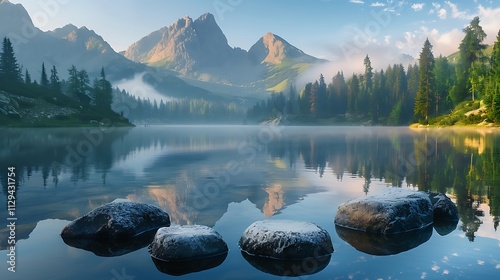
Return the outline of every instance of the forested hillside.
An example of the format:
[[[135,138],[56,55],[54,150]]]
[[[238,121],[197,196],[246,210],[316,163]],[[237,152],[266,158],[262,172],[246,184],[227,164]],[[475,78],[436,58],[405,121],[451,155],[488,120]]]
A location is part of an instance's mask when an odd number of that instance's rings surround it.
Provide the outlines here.
[[[250,120],[260,121],[284,115],[290,120],[300,123],[320,123],[333,124],[337,123],[399,125],[407,125],[413,123],[443,125],[489,123],[500,123],[500,31],[490,54],[486,50],[488,46],[483,43],[486,35],[481,26],[479,17],[475,17],[468,26],[463,29],[464,37],[459,46],[459,51],[451,60],[444,56],[434,57],[431,42],[425,41],[417,64],[405,66],[401,64],[390,65],[384,70],[373,70],[368,54],[364,60],[364,73],[356,73],[348,77],[342,72],[338,72],[328,83],[321,74],[318,80],[308,83],[299,92],[293,87],[286,93],[281,92],[273,94],[267,101],[262,101],[249,110],[247,115]]]
[[[57,68],[53,66],[48,70],[44,63],[40,64],[41,74],[38,80],[34,79],[28,71],[24,71],[17,61],[11,42],[8,38],[4,38],[2,44],[2,51],[0,57],[0,126],[35,126],[39,127],[52,126],[77,126],[88,125],[123,126],[131,126],[127,119],[111,110],[112,98],[112,87],[102,68],[99,78],[94,79],[92,83],[86,70],[79,70],[74,66],[68,70],[69,76],[68,80],[60,80]]]

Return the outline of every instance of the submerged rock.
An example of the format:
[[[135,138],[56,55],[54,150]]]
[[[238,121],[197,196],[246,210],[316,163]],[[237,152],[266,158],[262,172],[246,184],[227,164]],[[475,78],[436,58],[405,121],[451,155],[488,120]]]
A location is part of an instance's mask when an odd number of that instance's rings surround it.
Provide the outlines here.
[[[426,193],[406,189],[396,188],[392,188],[384,192],[355,199],[342,204],[339,207],[334,222],[338,226],[366,232],[385,234],[393,234],[422,229],[433,223],[433,206],[429,197]]]
[[[97,256],[106,257],[112,257],[124,255],[143,248],[148,246],[154,238],[155,232],[153,231],[149,231],[133,237],[135,238],[119,239],[100,239],[78,238],[64,238],[63,236],[63,241],[68,245],[72,247],[81,249],[92,252]]]
[[[181,261],[212,257],[226,253],[227,253],[228,249],[227,245],[219,234],[211,228],[205,226],[195,225],[189,226],[180,226],[164,227],[159,229],[156,234],[153,241],[150,246],[150,253],[153,258],[163,261]]]
[[[222,264],[225,260],[228,254],[227,252],[214,256],[189,260],[171,261],[164,261],[151,257],[157,269],[161,272],[166,274],[175,276],[179,276],[211,269],[216,267]]]
[[[327,267],[331,259],[331,254],[328,255],[311,258],[292,260],[274,259],[266,257],[254,256],[242,251],[241,254],[247,262],[257,269],[265,273],[278,276],[289,277],[295,277],[315,274]]]
[[[253,223],[246,229],[239,241],[239,245],[242,251],[248,254],[256,256],[291,260],[295,259],[316,258],[330,254],[334,251],[330,236],[327,231],[319,227],[313,223],[308,222],[285,220],[264,220]]]
[[[73,221],[62,230],[61,235],[64,239],[72,238],[109,239],[124,239],[131,238],[149,231],[155,230],[161,227],[170,225],[170,219],[168,214],[158,207],[142,203],[126,202],[116,202],[103,205],[93,210],[87,214]]]
[[[433,226],[428,226],[423,229],[394,234],[383,234],[366,232],[350,229],[343,227],[335,226],[338,236],[359,251],[372,255],[382,256],[387,255],[392,255],[413,249],[428,241],[432,235]]]

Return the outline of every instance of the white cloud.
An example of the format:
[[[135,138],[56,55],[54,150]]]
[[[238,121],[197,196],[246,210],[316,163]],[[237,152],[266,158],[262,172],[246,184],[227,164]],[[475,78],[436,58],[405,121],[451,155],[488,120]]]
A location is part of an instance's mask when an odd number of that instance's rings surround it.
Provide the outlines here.
[[[480,25],[484,28],[483,29],[487,35],[487,37],[484,42],[488,44],[493,44],[496,40],[500,27],[499,23],[500,13],[500,7],[496,8],[486,8],[479,4],[478,11],[478,15],[481,21]]]
[[[463,19],[472,19],[472,15],[468,15],[466,11],[461,11],[459,10],[457,5],[449,1],[445,1],[446,4],[450,7],[451,11],[451,16],[452,18]]]
[[[359,4],[364,4],[364,1],[362,0],[349,0],[350,3]]]
[[[386,44],[390,44],[391,42],[392,35],[391,37],[391,35],[387,35],[385,36],[384,37],[384,41]]]
[[[446,56],[458,51],[458,46],[464,35],[460,29],[454,29],[445,33],[441,33],[435,28],[430,29],[422,25],[419,29],[412,32],[406,32],[404,37],[397,41],[396,46],[401,51],[413,55],[414,57],[418,57],[421,51],[426,38],[430,41],[433,46],[433,50],[434,56],[438,56],[441,54]]]
[[[415,43],[416,34],[413,32],[405,32],[404,38],[403,39],[396,42],[396,46],[402,53],[403,51],[408,53],[410,50],[414,49],[416,45],[419,45]]]
[[[372,3],[371,6],[372,7],[385,7],[385,4],[380,2],[374,2],[376,3]]]
[[[412,5],[411,8],[415,11],[422,11],[425,4],[423,3],[416,3]]]
[[[438,12],[438,17],[441,19],[446,19],[447,15],[447,11],[446,10],[442,8],[442,10],[441,8]]]

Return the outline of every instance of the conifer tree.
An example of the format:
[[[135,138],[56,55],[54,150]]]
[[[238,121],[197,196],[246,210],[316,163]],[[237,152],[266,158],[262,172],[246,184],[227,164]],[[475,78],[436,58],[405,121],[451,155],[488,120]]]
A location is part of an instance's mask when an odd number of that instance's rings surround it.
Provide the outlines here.
[[[30,85],[32,82],[31,77],[27,69],[25,71],[25,84]]]
[[[69,95],[74,97],[76,99],[85,107],[89,106],[90,102],[90,97],[88,97],[87,93],[90,87],[90,81],[86,70],[82,70],[78,71],[74,65],[68,70],[69,75],[68,82],[68,87]]]
[[[480,63],[484,62],[484,58],[483,51],[487,46],[481,42],[486,38],[486,34],[480,25],[480,21],[479,17],[475,17],[470,23],[470,24],[463,29],[465,35],[459,46],[459,53],[460,55],[458,64],[456,70],[457,81],[451,91],[450,96],[456,105],[457,104],[464,100],[469,93],[471,93],[474,99],[474,89],[471,89],[472,86],[471,81],[473,83],[478,80],[478,76],[470,78],[471,72],[471,67],[476,61]],[[482,74],[477,70],[471,74],[477,75]]]
[[[40,81],[40,85],[43,87],[47,87],[49,86],[49,82],[46,70],[44,63],[42,63],[42,69]]]
[[[489,92],[488,94],[492,96],[493,110],[493,117],[496,122],[500,122],[500,30],[499,30],[496,41],[494,44],[492,56],[490,60],[491,62],[491,68],[490,72],[488,76],[488,84]]]
[[[309,101],[310,109],[310,113],[313,118],[317,117],[319,112],[319,101],[318,96],[319,82],[316,80],[312,85],[310,92],[310,97]]]
[[[61,85],[61,83],[59,79],[58,72],[55,65],[54,65],[51,70],[50,81],[50,86],[53,90],[55,93],[62,94]]]
[[[110,82],[106,80],[105,72],[103,67],[101,70],[100,78],[95,80],[93,85],[92,94],[96,108],[105,112],[111,111],[112,97],[112,86]],[[155,111],[157,111],[157,105]]]
[[[433,104],[433,99],[435,91],[435,87],[434,74],[433,72],[435,60],[432,51],[432,46],[427,38],[419,58],[419,74],[420,78],[419,85],[414,107],[414,114],[417,116],[421,116],[425,117],[426,122],[428,119],[430,114],[430,110]]]
[[[15,56],[11,41],[6,37],[4,37],[2,45],[2,51],[0,57],[0,82],[8,84],[14,84],[21,81],[21,73],[20,67]]]

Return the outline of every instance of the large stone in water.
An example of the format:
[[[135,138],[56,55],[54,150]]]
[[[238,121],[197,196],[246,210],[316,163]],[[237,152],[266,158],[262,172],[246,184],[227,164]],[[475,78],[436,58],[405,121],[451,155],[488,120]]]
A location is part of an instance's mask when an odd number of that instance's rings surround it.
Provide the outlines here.
[[[339,206],[334,222],[338,226],[361,231],[384,234],[393,234],[407,232],[414,230],[422,229],[433,223],[433,212],[434,208],[427,193],[415,191],[409,189],[391,188],[384,192],[351,200]]]
[[[134,238],[118,239],[105,239],[83,238],[62,238],[65,243],[70,246],[92,252],[97,256],[106,257],[112,257],[124,255],[143,248],[148,246],[154,238],[155,232],[154,230],[142,234],[132,237]]]
[[[159,229],[156,234],[153,241],[150,246],[150,253],[152,257],[161,261],[182,261],[189,260],[212,257],[226,253],[228,249],[227,245],[219,234],[211,228],[199,225],[192,225],[190,226],[180,226],[164,227]]]
[[[128,239],[159,228],[170,225],[170,219],[168,214],[161,209],[155,206],[141,203],[127,202],[113,202],[101,206],[93,210],[87,214],[73,221],[62,230],[61,236],[66,239],[70,238],[111,239]]]
[[[317,258],[331,254],[334,251],[330,236],[327,231],[319,227],[315,223],[287,220],[264,220],[255,222],[247,228],[240,239],[239,244],[241,250],[248,254],[256,256],[288,260],[312,258]]]
[[[447,221],[458,221],[459,219],[458,209],[456,205],[445,194],[439,193],[434,193],[430,192],[432,193],[428,193],[429,197],[434,208],[434,220]]]
[[[432,226],[417,230],[395,234],[383,234],[366,232],[349,229],[344,227],[336,226],[337,235],[359,251],[369,254],[379,256],[392,255],[413,249],[426,242],[432,237]]]
[[[281,259],[275,259],[267,257],[262,257],[248,254],[243,251],[241,253],[247,262],[257,269],[265,273],[278,276],[287,277],[296,277],[316,274],[326,268],[330,262],[331,258],[331,254],[312,258],[287,260]]]

